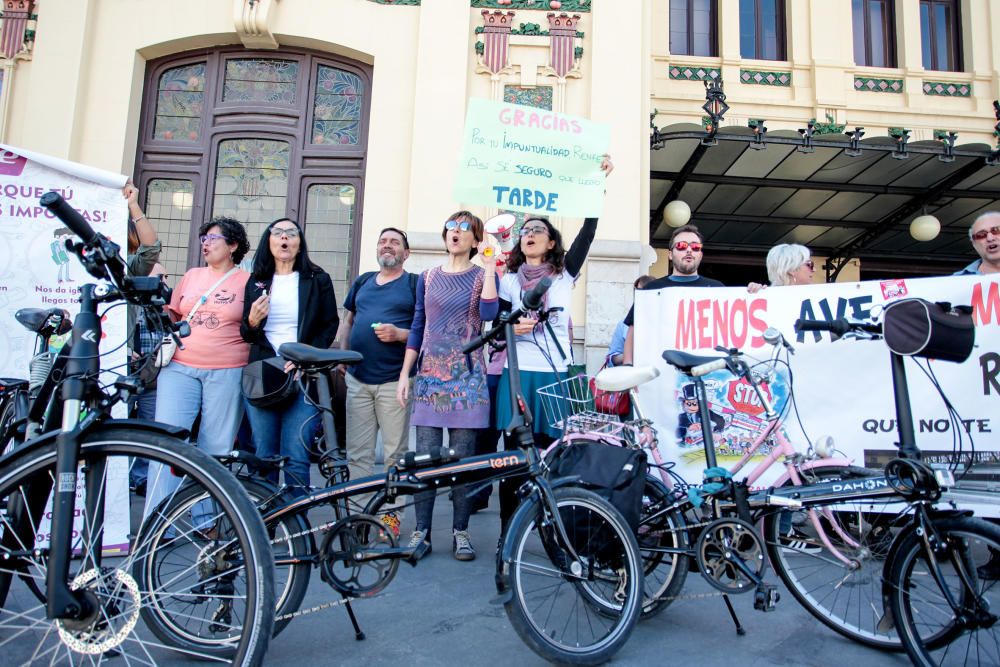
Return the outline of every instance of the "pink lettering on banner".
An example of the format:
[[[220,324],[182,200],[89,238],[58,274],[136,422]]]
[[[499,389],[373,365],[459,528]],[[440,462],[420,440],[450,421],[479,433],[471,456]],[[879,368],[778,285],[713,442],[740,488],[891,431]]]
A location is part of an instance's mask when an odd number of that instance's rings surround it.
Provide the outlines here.
[[[2,150],[0,153],[0,175],[13,176],[20,176],[28,159],[7,150]]]

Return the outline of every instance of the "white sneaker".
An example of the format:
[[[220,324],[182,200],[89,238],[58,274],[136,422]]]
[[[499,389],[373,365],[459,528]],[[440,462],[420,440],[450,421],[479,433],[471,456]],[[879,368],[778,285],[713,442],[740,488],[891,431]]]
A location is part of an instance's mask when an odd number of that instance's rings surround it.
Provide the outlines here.
[[[822,546],[818,544],[807,535],[793,528],[779,539],[783,545],[782,550],[787,553],[794,552],[806,554],[817,554],[824,550]]]
[[[431,545],[428,531],[415,530],[411,535],[407,548],[412,550],[417,548],[421,543],[425,543],[427,546],[426,550],[421,556],[421,558],[431,553]]]

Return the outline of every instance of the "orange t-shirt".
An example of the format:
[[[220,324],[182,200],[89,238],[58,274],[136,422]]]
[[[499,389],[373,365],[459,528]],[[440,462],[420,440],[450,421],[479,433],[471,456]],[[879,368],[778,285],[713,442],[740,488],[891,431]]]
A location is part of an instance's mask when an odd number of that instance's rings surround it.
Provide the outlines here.
[[[240,327],[243,311],[245,285],[250,274],[242,270],[237,270],[210,293],[190,322],[191,335],[181,340],[185,348],[176,350],[173,360],[191,367],[210,370],[241,367],[247,364],[250,346],[241,338]],[[217,273],[207,267],[190,269],[173,290],[170,307],[180,318],[186,318],[196,304],[211,286],[215,284],[224,274]]]

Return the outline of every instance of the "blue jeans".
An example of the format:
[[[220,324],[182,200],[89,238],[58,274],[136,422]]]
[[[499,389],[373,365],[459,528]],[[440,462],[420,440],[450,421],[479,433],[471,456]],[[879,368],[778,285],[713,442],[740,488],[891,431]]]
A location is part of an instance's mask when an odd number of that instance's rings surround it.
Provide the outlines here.
[[[304,495],[309,484],[310,467],[309,452],[320,426],[319,412],[317,408],[307,403],[300,389],[292,400],[276,407],[261,408],[246,403],[246,409],[252,432],[252,440],[258,456],[265,457],[279,454],[288,458],[284,468],[284,482],[294,497]],[[272,482],[278,483],[276,471],[270,478]],[[328,441],[328,448],[333,448],[333,443]]]
[[[233,450],[235,437],[243,412],[243,404],[240,382],[243,368],[218,369],[213,370],[190,367],[174,361],[160,371],[157,382],[156,403],[156,421],[187,429],[191,428],[200,411],[202,416],[197,446],[210,455],[221,455]],[[148,469],[145,514],[176,490],[180,481],[159,463],[151,462]]]

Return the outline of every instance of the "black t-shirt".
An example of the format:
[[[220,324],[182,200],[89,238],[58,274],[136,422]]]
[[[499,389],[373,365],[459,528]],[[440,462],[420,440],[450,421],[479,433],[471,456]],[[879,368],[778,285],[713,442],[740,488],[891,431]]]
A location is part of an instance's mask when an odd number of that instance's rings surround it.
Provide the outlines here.
[[[641,288],[643,290],[656,290],[669,287],[726,287],[720,281],[698,275],[693,277],[669,275],[651,281]],[[634,303],[624,321],[627,326],[634,326]]]
[[[359,277],[352,286],[344,303],[345,309],[355,314],[349,342],[350,349],[362,353],[364,360],[361,364],[349,367],[349,371],[361,382],[367,384],[382,384],[398,380],[406,349],[406,342],[383,343],[376,337],[372,324],[392,324],[400,328],[410,329],[413,320],[415,307],[414,287],[411,281],[416,277],[404,271],[400,277],[383,285],[378,284],[375,275]]]

